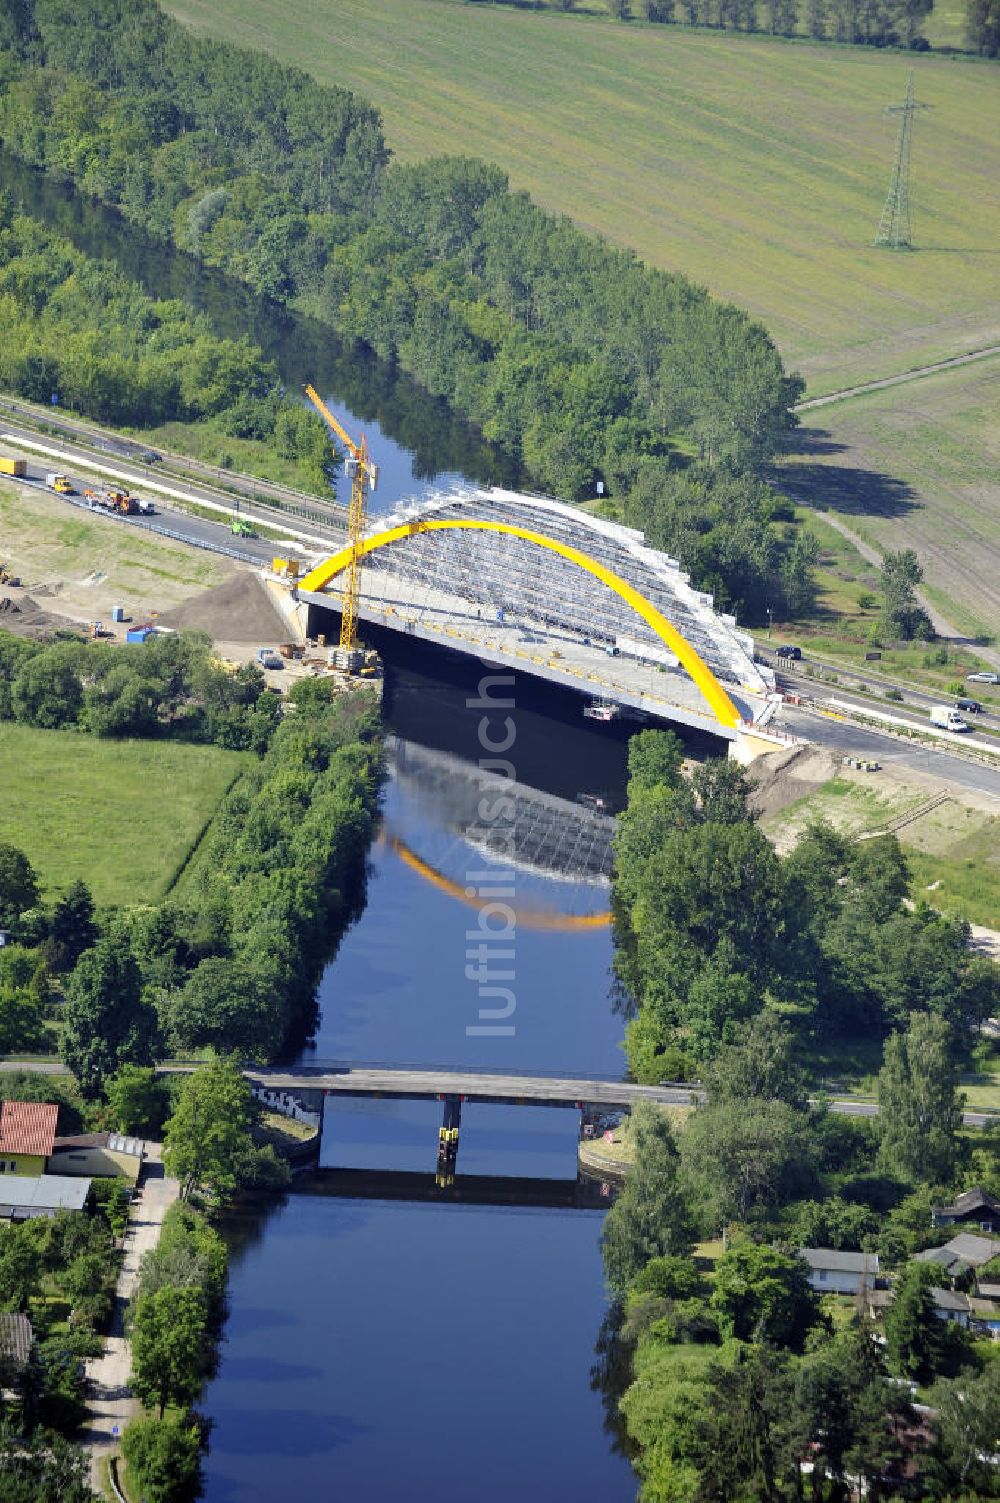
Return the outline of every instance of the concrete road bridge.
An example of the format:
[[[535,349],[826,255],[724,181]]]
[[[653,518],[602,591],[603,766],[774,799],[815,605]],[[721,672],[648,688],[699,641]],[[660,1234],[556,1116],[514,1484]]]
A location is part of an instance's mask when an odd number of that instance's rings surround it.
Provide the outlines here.
[[[359,621],[440,645],[498,668],[511,668],[578,692],[595,720],[630,711],[643,720],[694,727],[732,744],[734,754],[747,758],[774,745],[761,737],[776,707],[773,671],[755,662],[753,638],[691,583],[677,561],[647,545],[641,533],[557,501],[500,490],[463,485],[437,492],[372,523],[361,544],[364,561]],[[338,609],[351,549],[347,547],[309,569],[296,586],[296,598],[310,609],[310,635],[316,630],[313,608]],[[499,709],[503,694],[492,690]]]

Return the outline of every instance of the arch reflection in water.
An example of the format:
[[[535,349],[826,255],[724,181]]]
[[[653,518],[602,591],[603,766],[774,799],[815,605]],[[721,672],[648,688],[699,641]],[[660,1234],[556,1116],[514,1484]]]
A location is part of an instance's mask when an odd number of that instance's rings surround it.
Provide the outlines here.
[[[474,909],[480,903],[476,890],[467,885],[465,869],[470,851],[485,861],[499,861],[522,876],[567,884],[578,898],[581,889],[593,893],[594,906],[581,913],[530,902],[530,884],[523,886],[513,907],[518,923],[527,928],[570,933],[604,927],[612,920],[607,901],[613,857],[614,818],[600,807],[568,801],[526,786],[450,755],[397,738],[390,738],[386,748],[399,785],[416,789],[424,808],[433,810],[438,826],[454,834],[456,842],[437,850],[418,850],[388,824],[382,832],[388,846],[409,868],[451,898]],[[482,803],[492,804],[500,796],[508,801],[509,816],[504,823],[504,848],[501,854],[490,842],[491,829],[483,824]]]

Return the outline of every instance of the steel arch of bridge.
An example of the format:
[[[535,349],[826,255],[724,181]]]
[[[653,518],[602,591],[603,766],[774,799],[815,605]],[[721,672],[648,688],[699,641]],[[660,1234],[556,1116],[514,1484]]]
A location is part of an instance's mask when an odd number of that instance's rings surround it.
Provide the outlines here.
[[[428,519],[410,522],[362,539],[356,548],[358,560],[378,549],[426,532],[452,530],[490,531],[521,539],[559,555],[599,580],[626,602],[646,623],[675,656],[701,692],[720,724],[731,729],[738,726],[742,719],[739,711],[704,660],[662,613],[627,581],[587,554],[545,534],[506,523],[471,519]],[[355,549],[349,545],[316,567],[299,581],[299,588],[309,591],[321,590],[350,564]]]

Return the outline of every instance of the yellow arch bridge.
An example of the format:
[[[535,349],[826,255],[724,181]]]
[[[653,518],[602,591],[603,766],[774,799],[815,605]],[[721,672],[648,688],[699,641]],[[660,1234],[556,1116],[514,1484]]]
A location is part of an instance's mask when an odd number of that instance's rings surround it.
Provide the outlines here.
[[[700,691],[718,723],[731,732],[744,723],[741,714],[706,662],[660,610],[625,579],[585,552],[547,534],[501,521],[457,518],[412,520],[363,539],[356,550],[359,559],[375,551],[423,534],[448,531],[476,531],[497,533],[519,539],[556,554],[597,579],[621,599],[643,620],[678,661]],[[351,563],[354,549],[349,545],[314,568],[299,581],[299,588],[307,592],[320,592]]]

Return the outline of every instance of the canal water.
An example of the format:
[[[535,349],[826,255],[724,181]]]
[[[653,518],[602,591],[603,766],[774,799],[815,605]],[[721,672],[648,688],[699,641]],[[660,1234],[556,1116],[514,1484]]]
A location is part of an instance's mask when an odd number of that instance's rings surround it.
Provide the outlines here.
[[[604,1427],[603,1404],[590,1379],[605,1301],[597,1212],[331,1198],[293,1192],[232,1247],[230,1315],[219,1370],[203,1401],[214,1426],[205,1471],[208,1503],[270,1503],[275,1497],[434,1498],[443,1503],[508,1503],[513,1496],[625,1503],[635,1497],[635,1478]],[[471,750],[458,736],[446,756],[412,742],[424,715],[454,720],[459,690],[389,665],[392,773],[385,796],[382,836],[373,848],[367,906],[324,975],[314,1058],[621,1074],[621,1021],[612,1012],[606,887],[573,875],[572,865],[513,867],[511,988],[516,1004],[502,1035],[478,1035],[480,998],[464,971],[478,913],[459,894],[498,869],[469,820],[456,761]],[[569,1110],[464,1106],[457,1173],[565,1179],[575,1176],[578,1117]],[[328,1105],[322,1162],[330,1167],[433,1172],[440,1103]],[[590,732],[553,722],[546,730],[552,781],[562,794],[588,774]],[[526,758],[540,727],[515,710],[514,766],[523,718]],[[621,793],[621,747],[597,758],[609,783],[615,755]],[[518,805],[531,820],[530,789]],[[473,737],[478,717],[465,716]]]
[[[272,1503],[277,1498],[436,1499],[438,1503],[506,1503],[514,1496],[624,1503],[636,1494],[633,1473],[604,1426],[604,1408],[590,1378],[606,1299],[599,1248],[599,1212],[344,1198],[291,1191],[281,1203],[233,1224],[229,1321],[219,1369],[201,1404],[213,1427],[204,1475],[207,1503]],[[387,665],[386,714],[398,744],[385,794],[382,833],[371,854],[367,905],[322,978],[317,1038],[305,1057],[620,1075],[622,1022],[612,1011],[607,891],[562,857],[549,866],[535,841],[529,859],[499,857],[469,823],[466,785],[482,754],[476,742],[480,714],[465,705],[476,684],[418,657]],[[328,328],[266,301],[145,236],[112,213],[0,155],[0,180],[26,207],[92,255],[112,256],[155,297],[180,297],[206,313],[218,333],[258,341],[291,391],[312,380],[351,430],[365,427],[382,471],[380,508],[455,477],[515,485],[517,471],[440,402],[362,348],[342,345]],[[617,728],[589,728],[566,703],[554,711],[524,682],[515,691],[517,736],[508,756],[524,793],[517,816],[533,828],[563,799],[562,829],[576,810],[619,808],[624,788],[624,738]],[[557,1109],[465,1107],[458,1173],[571,1180],[576,1171],[577,1115]],[[371,1103],[331,1109],[324,1135],[324,1163],[333,1168],[433,1171],[439,1105]],[[474,896],[490,871],[512,885],[511,977],[503,1022],[482,1023],[479,983],[465,974],[480,922]]]

